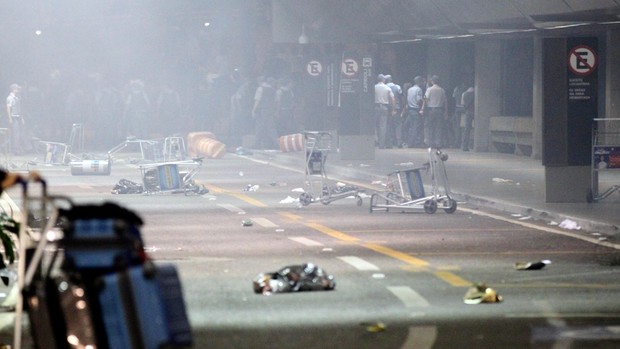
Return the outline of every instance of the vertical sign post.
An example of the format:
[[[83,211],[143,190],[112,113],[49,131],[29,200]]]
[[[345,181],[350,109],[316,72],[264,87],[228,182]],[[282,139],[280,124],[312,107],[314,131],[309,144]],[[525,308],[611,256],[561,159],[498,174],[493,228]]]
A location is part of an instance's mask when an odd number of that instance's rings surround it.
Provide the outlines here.
[[[572,38],[567,40],[567,126],[568,166],[591,166],[591,132],[594,118],[598,116],[598,42],[596,38]]]
[[[340,68],[340,80],[339,97],[340,113],[338,123],[339,146],[341,159],[354,160],[369,160],[374,159],[375,142],[374,137],[374,82],[372,78],[373,74],[373,56],[368,51],[368,47],[343,52]]]

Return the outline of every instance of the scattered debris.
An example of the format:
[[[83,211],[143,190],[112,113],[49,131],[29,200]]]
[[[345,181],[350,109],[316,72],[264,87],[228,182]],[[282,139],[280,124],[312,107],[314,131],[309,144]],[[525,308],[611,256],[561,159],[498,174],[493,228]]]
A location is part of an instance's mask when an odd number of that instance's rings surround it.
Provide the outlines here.
[[[521,221],[525,220],[529,220],[533,217],[529,216],[524,216],[522,217],[521,217],[517,220],[521,220]]]
[[[287,266],[275,272],[265,273],[260,273],[253,281],[253,289],[255,293],[260,294],[268,295],[274,293],[325,290],[333,290],[336,284],[332,275],[327,274],[324,270],[312,263],[303,263],[305,264]]]
[[[243,191],[248,192],[255,192],[259,190],[260,186],[259,185],[255,185],[249,184],[243,189]]]
[[[282,204],[296,203],[300,201],[299,200],[298,198],[294,198],[290,196],[286,196],[288,197],[280,201],[281,205]]]
[[[383,279],[385,278],[385,274],[381,273],[374,273],[373,275],[372,273],[372,278],[377,279]]]
[[[406,162],[402,163],[396,164],[396,166],[407,166],[411,167],[415,165],[414,164],[413,162]]]
[[[236,154],[239,155],[253,155],[253,153],[249,150],[246,149],[242,147],[237,147],[235,151]]]
[[[513,183],[513,180],[508,179],[504,179],[495,177],[492,180],[493,182],[498,183]]]
[[[360,323],[360,325],[365,327],[366,331],[374,333],[386,331],[387,327],[383,322],[368,323],[364,322],[365,323]]]
[[[566,219],[560,223],[558,227],[566,229],[571,230],[581,230],[581,228],[576,222],[569,219]]]
[[[243,171],[239,171],[239,176],[242,177],[244,176],[244,172]]]
[[[520,270],[539,270],[545,267],[546,265],[551,264],[551,260],[540,260],[542,261],[532,262],[516,262],[514,265],[515,269]]]
[[[503,301],[503,297],[498,294],[494,289],[487,287],[487,285],[483,283],[474,284],[466,293],[463,299],[466,304],[496,303]]]
[[[253,225],[253,222],[250,220],[243,220],[242,222],[242,226],[247,227],[249,227]]]
[[[290,191],[295,192],[303,193],[306,191],[302,188],[295,188]]]
[[[127,179],[122,179],[113,187],[112,192],[112,194],[140,194],[144,192],[143,187],[142,185]]]

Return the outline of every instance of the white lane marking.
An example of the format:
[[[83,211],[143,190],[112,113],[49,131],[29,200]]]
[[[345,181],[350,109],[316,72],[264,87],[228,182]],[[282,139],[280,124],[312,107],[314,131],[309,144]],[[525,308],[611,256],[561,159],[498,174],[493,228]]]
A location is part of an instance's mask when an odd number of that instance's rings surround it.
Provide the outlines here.
[[[303,245],[312,247],[315,246],[323,246],[323,244],[319,242],[303,237],[289,237],[290,240],[303,244]]]
[[[437,337],[438,332],[436,326],[415,326],[409,328],[408,335],[405,341],[401,347],[401,349],[428,349],[432,348]]]
[[[278,227],[278,225],[265,218],[257,217],[255,218],[251,218],[251,219],[254,223],[258,224],[263,227],[270,228],[274,227]]]
[[[231,212],[238,213],[243,212],[245,211],[231,204],[217,204],[218,206],[223,208]]]
[[[388,286],[387,289],[403,302],[406,307],[426,307],[430,306],[429,302],[417,292],[410,287],[406,286]]]
[[[375,265],[368,262],[360,258],[353,256],[340,256],[339,259],[351,265],[357,269],[363,271],[375,271],[380,269]]]

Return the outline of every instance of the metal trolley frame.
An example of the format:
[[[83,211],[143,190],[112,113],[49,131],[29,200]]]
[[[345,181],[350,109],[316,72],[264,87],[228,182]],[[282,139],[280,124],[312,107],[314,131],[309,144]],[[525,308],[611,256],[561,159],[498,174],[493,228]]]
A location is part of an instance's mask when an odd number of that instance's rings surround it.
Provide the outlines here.
[[[199,172],[202,164],[202,157],[190,160],[166,162],[140,165],[141,176],[143,184],[144,193],[148,195],[152,194],[175,193],[183,192],[186,195],[195,194],[199,195],[207,191],[202,184],[197,184],[194,180],[195,175]]]
[[[370,212],[379,211],[383,211],[387,212],[391,209],[397,209],[403,212],[410,210],[423,210],[429,214],[435,213],[440,204],[446,213],[454,213],[457,208],[457,202],[452,198],[445,166],[448,156],[436,148],[429,148],[429,162],[422,166],[404,170],[398,170],[388,174],[388,191],[373,193],[370,200]],[[430,195],[425,194],[421,171],[423,170],[430,171],[432,186]]]
[[[591,186],[587,193],[586,200],[590,203],[602,200],[608,197],[615,192],[620,190],[620,185],[613,185],[599,193],[599,176],[602,172],[616,169],[620,169],[620,118],[595,118],[592,129],[592,150],[591,173]]]
[[[305,183],[308,190],[300,195],[299,202],[304,206],[317,202],[320,202],[326,205],[334,201],[348,197],[355,196],[357,206],[362,206],[362,199],[360,195],[362,191],[358,187],[349,185],[339,186],[330,185],[326,172],[325,165],[328,154],[331,150],[333,138],[330,132],[323,131],[308,131],[303,133],[304,137],[305,157]]]

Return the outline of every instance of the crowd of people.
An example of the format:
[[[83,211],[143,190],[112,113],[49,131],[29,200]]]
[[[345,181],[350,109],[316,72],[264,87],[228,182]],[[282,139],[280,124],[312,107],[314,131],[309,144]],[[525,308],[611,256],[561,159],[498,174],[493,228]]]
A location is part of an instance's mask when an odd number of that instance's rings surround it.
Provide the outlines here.
[[[381,149],[398,147],[399,148],[460,148],[465,151],[469,151],[471,144],[471,135],[474,119],[474,88],[463,83],[455,87],[450,99],[442,85],[441,77],[434,75],[427,79],[419,75],[413,79],[413,83],[407,82],[401,86],[395,83],[391,75],[378,74],[375,87],[376,145]]]
[[[142,79],[131,79],[116,85],[96,73],[71,85],[62,80],[59,71],[53,71],[44,89],[33,83],[23,87],[12,83],[7,100],[7,119],[0,126],[11,130],[11,151],[16,154],[34,150],[35,144],[31,140],[41,139],[47,141],[68,142],[73,123],[83,124],[85,144],[89,149],[106,150],[116,146],[127,138],[152,139],[184,134],[194,131],[212,131],[232,149],[244,144],[260,149],[278,149],[277,137],[303,131],[303,126],[295,116],[300,100],[292,80],[288,78],[259,77],[255,79],[234,70],[229,73],[205,77],[198,86],[180,86],[163,79],[150,85]],[[446,92],[439,76],[434,75],[428,79],[418,76],[401,86],[389,75],[380,74],[375,86],[376,146],[380,148],[424,148],[429,147],[470,149],[472,131],[474,124],[474,88],[463,83],[455,87],[450,97]]]
[[[34,151],[38,140],[68,143],[73,124],[81,124],[85,146],[90,150],[107,151],[130,137],[138,139],[155,139],[186,134],[195,131],[211,131],[232,149],[243,144],[243,136],[251,136],[249,146],[266,149],[276,149],[278,136],[300,132],[302,126],[295,120],[294,111],[297,101],[293,88],[293,80],[286,78],[279,79],[259,77],[255,79],[245,76],[237,69],[225,74],[206,74],[198,85],[175,84],[171,81],[163,79],[151,82],[138,78],[116,83],[97,74],[93,74],[71,83],[63,79],[59,71],[53,71],[45,84],[26,83],[23,87],[16,83],[10,85],[6,103],[6,116],[0,126],[10,130],[12,154]]]

